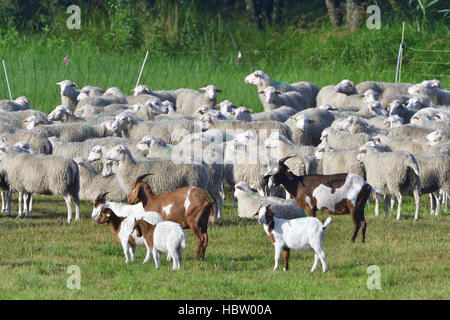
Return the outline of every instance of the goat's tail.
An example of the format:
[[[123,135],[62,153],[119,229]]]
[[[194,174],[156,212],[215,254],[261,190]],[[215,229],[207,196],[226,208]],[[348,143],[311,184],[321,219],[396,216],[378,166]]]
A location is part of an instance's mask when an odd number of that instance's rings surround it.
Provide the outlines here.
[[[322,227],[323,230],[325,230],[331,222],[332,220],[331,216],[330,218],[329,216],[325,221]]]

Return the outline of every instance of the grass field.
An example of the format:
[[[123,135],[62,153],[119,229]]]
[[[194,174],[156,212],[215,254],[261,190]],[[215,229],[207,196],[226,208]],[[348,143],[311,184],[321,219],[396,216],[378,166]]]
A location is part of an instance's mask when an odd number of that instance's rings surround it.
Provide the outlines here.
[[[354,245],[348,242],[352,229],[350,216],[335,216],[325,235],[324,244],[329,269],[328,273],[322,273],[320,267],[313,273],[309,272],[313,262],[313,251],[291,252],[290,270],[273,272],[273,247],[257,221],[238,218],[236,209],[231,208],[228,191],[222,219],[215,222],[209,229],[210,240],[204,261],[192,261],[196,242],[191,232],[186,230],[187,240],[182,269],[176,273],[171,270],[171,263],[163,259],[161,269],[156,271],[152,260],[146,265],[141,264],[146,252],[142,246],[136,249],[136,261],[126,265],[121,247],[106,225],[98,225],[90,219],[92,204],[83,202],[81,207],[82,219],[67,226],[65,204],[61,197],[35,196],[32,218],[16,219],[0,215],[0,232],[2,244],[0,251],[0,299],[257,299],[448,299],[450,284],[448,274],[450,270],[449,239],[450,225],[449,216],[442,212],[440,216],[429,216],[427,196],[422,198],[419,222],[413,222],[413,202],[408,198],[401,221],[396,221],[394,215],[387,218],[373,216],[373,201],[365,211],[368,224],[366,244],[362,244],[359,236]],[[367,288],[367,267],[376,264],[381,270],[381,290]],[[71,275],[67,272],[70,265],[79,266],[81,275],[81,286],[79,290],[67,289],[67,281]],[[319,212],[318,218],[324,221],[327,216]]]

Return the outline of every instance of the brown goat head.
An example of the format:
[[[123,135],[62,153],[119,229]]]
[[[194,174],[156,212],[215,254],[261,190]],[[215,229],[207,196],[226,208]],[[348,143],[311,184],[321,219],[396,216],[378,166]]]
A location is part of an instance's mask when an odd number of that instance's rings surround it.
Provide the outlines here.
[[[133,205],[138,203],[142,201],[141,197],[139,195],[144,185],[144,184],[148,186],[146,182],[143,181],[144,178],[152,174],[153,173],[150,173],[139,176],[136,181],[133,185],[127,200],[129,205]]]
[[[113,211],[109,208],[105,207],[103,207],[96,221],[99,224],[101,224],[109,222],[115,215]]]

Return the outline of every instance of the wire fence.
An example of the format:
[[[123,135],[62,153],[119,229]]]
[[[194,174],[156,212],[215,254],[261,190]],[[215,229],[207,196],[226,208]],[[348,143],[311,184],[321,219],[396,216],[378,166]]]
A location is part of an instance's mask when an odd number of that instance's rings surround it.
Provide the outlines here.
[[[397,58],[397,48],[366,47],[358,50],[357,57],[341,49],[332,49],[322,53],[318,50],[305,50],[298,52],[291,50],[270,51],[256,50],[241,51],[242,58],[238,60],[238,52],[229,52],[220,56],[198,51],[188,52],[150,52],[140,83],[145,84],[154,89],[173,89],[183,87],[198,88],[210,83],[219,83],[224,89],[223,99],[237,99],[244,103],[249,96],[253,97],[254,92],[245,85],[243,80],[246,75],[258,69],[264,70],[276,80],[290,82],[305,80],[313,82],[320,86],[338,82],[345,78],[350,79],[355,83],[367,80],[394,82],[395,66]],[[85,85],[93,85],[105,88],[117,87],[127,94],[134,88],[145,54],[102,54],[86,56],[81,52],[72,54],[67,67],[63,57],[52,54],[12,57],[5,58],[13,99],[23,95],[30,98],[32,108],[48,112],[60,103],[59,88],[56,83],[67,78],[77,83],[79,88]],[[403,52],[402,73],[401,82],[417,83],[427,79],[439,79],[444,87],[450,87],[450,50],[441,50],[406,47]],[[0,80],[0,99],[9,99],[6,80],[2,69]],[[293,55],[286,55],[287,51]]]

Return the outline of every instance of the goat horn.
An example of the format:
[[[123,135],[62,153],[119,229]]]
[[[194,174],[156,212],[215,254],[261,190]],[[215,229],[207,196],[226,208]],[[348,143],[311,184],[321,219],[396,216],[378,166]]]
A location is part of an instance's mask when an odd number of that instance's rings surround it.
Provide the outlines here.
[[[108,192],[98,195],[96,199],[95,199],[96,201],[103,200],[104,200],[106,196],[109,192]]]
[[[283,165],[285,161],[293,157],[295,157],[295,155],[290,155],[292,156],[287,156],[279,160],[279,166]]]
[[[142,175],[137,178],[136,183],[141,182],[143,182],[143,179],[147,176],[152,175],[152,173],[150,173]]]

